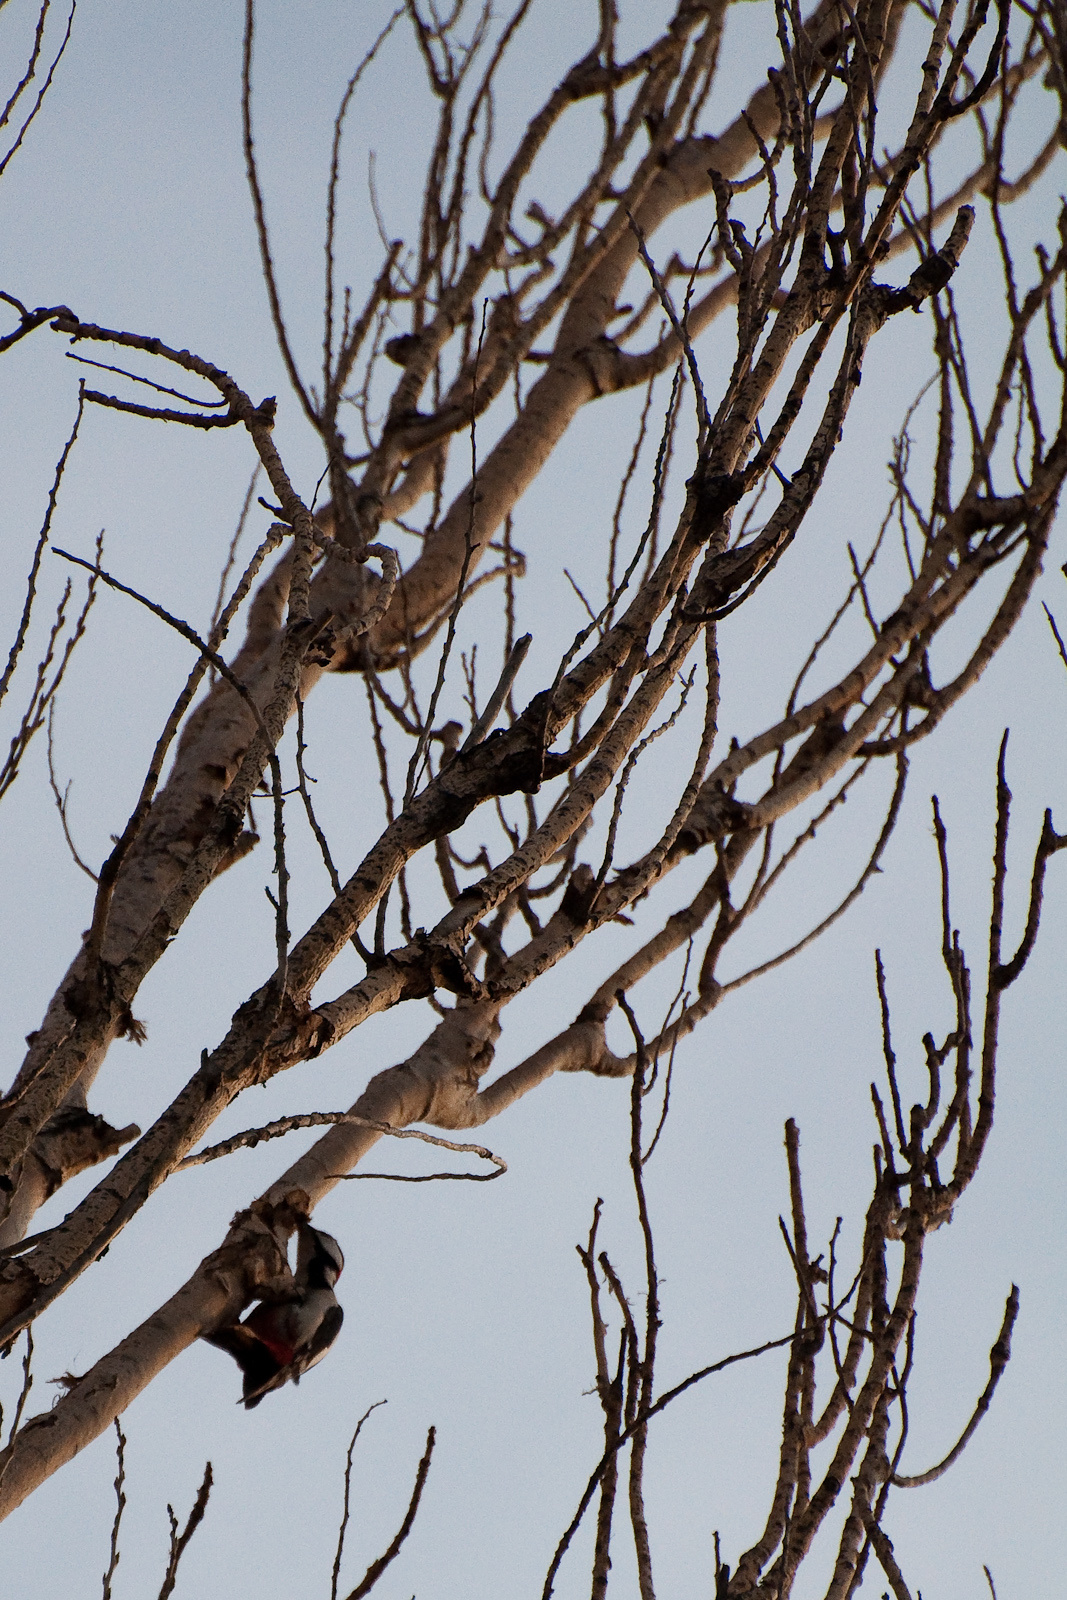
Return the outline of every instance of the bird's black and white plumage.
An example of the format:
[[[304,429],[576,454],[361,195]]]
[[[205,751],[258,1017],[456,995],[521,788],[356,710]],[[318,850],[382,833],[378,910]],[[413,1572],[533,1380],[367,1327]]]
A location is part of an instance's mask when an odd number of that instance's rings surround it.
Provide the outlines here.
[[[292,1298],[279,1303],[260,1302],[242,1322],[206,1335],[207,1341],[231,1353],[243,1372],[243,1404],[249,1410],[267,1394],[291,1380],[295,1382],[325,1355],[338,1335],[344,1315],[333,1291],[345,1263],[336,1239],[304,1222],[298,1227],[298,1251]]]

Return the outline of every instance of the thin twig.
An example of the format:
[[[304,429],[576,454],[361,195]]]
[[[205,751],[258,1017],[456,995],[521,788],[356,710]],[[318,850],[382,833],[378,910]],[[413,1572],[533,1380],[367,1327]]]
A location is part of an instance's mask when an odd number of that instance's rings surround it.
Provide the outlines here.
[[[267,746],[267,760],[271,770],[274,817],[275,866],[279,888],[277,900],[267,889],[267,894],[275,908],[276,950],[277,955],[276,982],[278,995],[284,992],[289,935],[288,922],[288,877],[284,840],[284,798],[280,762],[262,713],[252,694],[224,660],[200,636],[190,625],[144,595],[116,579],[101,568],[98,557],[95,565],[54,546],[54,554],[85,568],[110,587],[136,600],[180,634],[198,649],[203,660],[211,665],[239,695],[250,710]],[[307,643],[309,649],[312,641],[309,633]]]
[[[21,1420],[33,1383],[32,1370],[33,1343],[32,1326],[26,1326],[26,1347],[23,1359],[23,1373],[21,1389],[8,1437],[8,1445],[10,1446],[17,1434]],[[2,1407],[0,1407],[0,1426],[2,1426]],[[0,1470],[0,1485],[3,1479],[3,1470]]]
[[[446,1173],[412,1177],[380,1174],[329,1174],[336,1179],[375,1178],[414,1182],[428,1181],[432,1178],[448,1178],[475,1181],[489,1181],[508,1171],[506,1161],[483,1146],[452,1141],[415,1129],[399,1129],[352,1112],[310,1112],[279,1119],[261,1127],[240,1133],[213,1146],[186,1156],[173,1170],[178,1171],[220,1158],[242,1148],[253,1148],[260,1142],[279,1137],[293,1131],[319,1126],[348,1125],[364,1126],[398,1139],[415,1139],[458,1153],[471,1153],[492,1163],[497,1170],[489,1174],[464,1174]]]
[[[665,1077],[661,1113],[652,1139],[642,1158],[642,1166],[646,1165],[654,1152],[665,1126],[670,1106],[670,1092],[678,1040],[676,1036],[672,1040]],[[676,1006],[684,1012],[688,999],[686,984],[693,953],[694,942],[691,936],[687,944],[685,961],[677,991],[670,1003],[660,1033],[661,1037],[668,1028]],[[652,1072],[654,1078],[658,1062],[658,1055]]]
[[[653,1236],[643,1178],[642,1143],[642,1105],[647,1064],[645,1041],[625,992],[618,990],[616,999],[628,1022],[635,1041],[635,1066],[631,1084],[631,1131],[629,1161],[643,1242],[646,1288],[646,1313],[644,1343],[637,1369],[638,1386],[635,1401],[641,1411],[652,1407],[657,1337],[660,1326],[658,1283]],[[635,1431],[631,1450],[629,1484],[629,1507],[636,1554],[641,1600],[655,1600],[648,1530],[643,1498],[643,1471],[648,1427],[644,1425]]]
[[[935,1466],[922,1473],[913,1475],[894,1475],[891,1481],[895,1487],[911,1488],[921,1486],[934,1481],[945,1473],[963,1452],[991,1404],[995,1390],[1011,1356],[1011,1335],[1019,1310],[1019,1290],[1013,1284],[1006,1304],[1002,1326],[990,1353],[990,1377],[960,1438],[946,1456]]]
[[[43,652],[38,662],[26,709],[10,744],[8,754],[0,766],[0,799],[17,780],[21,762],[31,742],[44,724],[46,711],[50,713],[69,666],[74,651],[84,635],[97,592],[96,576],[90,578],[82,608],[63,646],[50,681],[48,675],[54,661],[66,620],[66,609],[72,593],[70,581],[65,586]],[[103,529],[96,538],[96,556],[99,563],[103,547]]]
[[[0,163],[0,177],[4,172],[7,166],[21,145],[30,125],[36,116],[50,87],[56,70],[69,42],[75,13],[77,0],[72,0],[65,33],[50,67],[44,82],[13,143]]]
[[[299,792],[304,805],[308,821],[319,847],[335,896],[340,895],[342,891],[341,881],[334,862],[327,839],[315,814],[303,758],[307,747],[304,735],[304,697],[297,694],[297,733],[296,762]],[[369,965],[373,959],[372,953],[366,949],[357,929],[352,932],[351,942],[360,957]]]
[[[310,421],[316,425],[319,420],[318,413],[303,384],[291,349],[283,316],[271,252],[264,202],[258,176],[252,127],[251,100],[251,76],[255,23],[254,0],[246,0],[242,66],[242,124],[247,178],[252,198],[261,257],[261,264],[278,345],[291,382]]]
[[[41,51],[45,26],[50,8],[51,0],[42,0],[28,63],[22,77],[11,93],[0,115],[0,129],[8,124],[11,113],[25,89],[34,77]]]
[[[346,326],[343,332],[336,373],[333,360],[334,286],[334,251],[336,224],[336,201],[340,170],[340,150],[345,121],[356,89],[364,73],[404,12],[402,4],[394,10],[350,77],[342,96],[334,122],[326,207],[324,332],[323,351],[324,402],[332,390],[335,398],[339,389],[340,369],[347,345],[350,351],[349,359],[354,356],[358,347],[357,340]],[[395,257],[397,246],[395,242],[391,247],[391,254]]]
[[[94,360],[68,351],[65,355],[65,359],[123,376],[134,382],[192,405],[204,406],[208,409],[217,408],[227,405],[228,401],[224,398],[214,401],[209,401],[199,397],[192,397],[183,392],[147,379],[124,368]]]
[[[117,1437],[117,1474],[114,1484],[116,1496],[116,1509],[111,1532],[109,1565],[103,1577],[102,1600],[112,1600],[112,1580],[120,1559],[119,1536],[122,1519],[126,1504],[124,1488],[125,1479],[124,1462],[126,1439],[122,1431],[120,1418],[115,1417],[114,1426]]]
[[[515,641],[509,653],[496,686],[484,710],[474,723],[466,740],[461,747],[461,754],[481,742],[492,728],[507,698],[532,642],[532,634],[526,633]]]
[[[683,320],[679,319],[669,293],[647,248],[642,230],[631,213],[627,210],[627,218],[636,239],[639,253],[683,351],[693,385],[699,424],[698,452],[702,450],[710,431],[711,423],[706,397],[691,338]]]
[[[354,1450],[363,1426],[374,1410],[384,1405],[388,1402],[384,1399],[372,1404],[365,1412],[358,1421],[347,1451],[343,1495],[343,1507],[334,1562],[331,1577],[331,1593],[330,1600],[337,1600],[339,1577],[347,1528],[350,1514],[350,1493],[352,1466]]]
[[[372,1589],[385,1570],[395,1558],[411,1530],[419,1505],[429,1469],[435,1442],[435,1429],[432,1425],[428,1431],[425,1453],[420,1461],[410,1502],[400,1529],[387,1549],[368,1569],[363,1579],[349,1595],[347,1600],[362,1600]]]
[[[61,793],[56,778],[54,760],[54,714],[55,704],[54,700],[50,703],[47,727],[47,762],[49,783],[60,819],[65,839],[72,858],[77,866],[94,882],[98,882],[98,874],[83,860],[74,843],[68,823],[67,812],[71,783],[67,784],[66,790]]]
[[[84,410],[84,392],[80,389],[78,407],[72,429],[58,460],[45,515],[38,537],[26,585],[26,595],[22,615],[0,681],[0,701],[4,696],[25,641],[36,591],[36,583],[44,550],[47,544],[60,486],[68,459],[77,437]]]
[[[480,328],[473,364],[471,386],[470,435],[471,468],[468,521],[465,532],[464,553],[454,601],[449,611],[446,636],[442,649],[437,675],[424,723],[409,764],[404,800],[405,807],[410,803],[418,783],[439,699],[443,690],[448,663],[455,636],[459,612],[466,597],[466,581],[473,557],[476,508],[478,495],[477,410],[478,367],[486,329],[488,301],[483,301]]]
[[[205,1466],[204,1476],[184,1528],[179,1535],[177,1519],[170,1503],[167,1507],[170,1528],[170,1542],[168,1564],[158,1600],[168,1600],[175,1586],[178,1566],[185,1550],[204,1517],[213,1483],[212,1463],[208,1461]]]
[[[209,626],[208,635],[210,639],[214,633],[223,609],[225,594],[225,587],[235,562],[237,547],[245,528],[252,503],[252,499],[262,466],[262,462],[257,462],[249,483],[224,565],[221,570],[218,591]]]
[[[549,1568],[542,1593],[542,1600],[549,1600],[561,1562],[581,1522],[611,1456],[624,1446],[636,1431],[683,1393],[707,1377],[718,1373],[735,1364],[790,1345],[797,1337],[795,1330],[782,1337],[745,1351],[735,1353],[692,1374],[673,1388],[667,1391],[646,1411],[641,1412],[621,1433],[616,1443],[604,1453],[590,1477],[575,1515],[560,1541]]]

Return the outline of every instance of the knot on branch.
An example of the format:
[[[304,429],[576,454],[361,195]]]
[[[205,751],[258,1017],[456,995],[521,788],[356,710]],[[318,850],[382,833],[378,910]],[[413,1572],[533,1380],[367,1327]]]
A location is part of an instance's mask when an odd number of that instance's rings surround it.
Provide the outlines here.
[[[671,859],[696,852],[711,843],[720,841],[730,834],[741,831],[747,826],[751,807],[718,788],[710,788],[698,797],[683,827],[671,852]]]
[[[579,863],[574,869],[567,884],[557,915],[565,919],[577,927],[585,927],[590,922],[594,903],[601,887],[596,881],[591,867],[585,863]]]
[[[42,1287],[42,1279],[25,1260],[11,1256],[0,1258],[0,1317],[6,1322],[18,1317],[34,1302]],[[0,1358],[9,1354],[21,1329],[21,1324],[16,1324],[4,1341],[0,1343]]]
[[[570,99],[575,101],[597,93],[611,82],[611,76],[601,64],[598,45],[594,47],[588,54],[571,68],[563,81],[562,88],[564,94]]]
[[[591,342],[575,352],[574,357],[588,375],[596,398],[613,393],[624,387],[624,357],[617,344],[605,333],[601,333]]]
[[[774,788],[780,792],[812,770],[816,769],[841,741],[846,731],[844,715],[840,713],[831,713],[818,722],[784,767]]]
[[[959,209],[954,225],[944,246],[921,262],[902,289],[872,283],[869,295],[872,304],[882,320],[907,309],[919,312],[924,301],[945,288],[958,268],[963,251],[966,246],[975,217],[974,208],[968,205]]]
[[[271,1043],[269,1071],[264,1074],[264,1080],[282,1068],[282,1063],[289,1065],[317,1058],[331,1044],[336,1030],[333,1022],[322,1013],[296,1003],[287,993],[283,998],[278,1029]]]
[[[466,802],[463,821],[483,794],[537,793],[545,777],[553,775],[545,750],[545,719],[551,708],[551,696],[543,690],[534,700],[515,727],[497,729],[468,750],[461,751],[447,770],[445,776],[446,787],[451,787],[458,769],[468,775],[478,791]]]
[[[404,1065],[381,1076],[391,1080],[396,1071],[419,1084],[421,1105],[406,1104],[406,1121],[425,1121],[440,1128],[462,1128],[474,1126],[482,1120],[477,1106],[479,1085],[495,1059],[495,1045],[501,1033],[498,1002],[460,1000],[415,1054]]]
[[[135,1123],[117,1130],[103,1118],[82,1107],[72,1106],[59,1112],[45,1125],[31,1149],[32,1158],[38,1162],[46,1177],[46,1192],[50,1197],[69,1179],[115,1155],[126,1144],[140,1136],[141,1130]]]
[[[373,962],[374,967],[392,964],[401,974],[404,1000],[430,998],[438,988],[468,999],[483,1000],[489,997],[485,986],[469,968],[460,949],[448,940],[432,941],[426,930],[420,927],[407,946],[392,952],[380,962]]]
[[[278,1203],[261,1200],[235,1215],[223,1244],[203,1260],[202,1269],[220,1285],[226,1296],[226,1309],[214,1325],[215,1329],[233,1323],[252,1299],[283,1301],[293,1296],[293,1279],[288,1260],[288,1239],[299,1225],[309,1220],[310,1200],[305,1190],[293,1189]]]
[[[746,491],[744,472],[709,472],[702,465],[686,484],[694,499],[691,526],[693,535],[701,543],[707,543],[721,527],[725,517],[741,499]]]
[[[65,1009],[79,1022],[95,1022],[104,1027],[110,1021],[114,1026],[118,1037],[127,1039],[139,1045],[144,1043],[147,1036],[144,1024],[133,1016],[129,1003],[118,991],[115,968],[101,957],[91,963],[91,971],[82,971],[73,977],[62,994]]]
[[[397,335],[387,340],[383,347],[383,353],[389,361],[402,368],[405,368],[420,346],[420,336],[409,332]]]
[[[565,1072],[588,1072],[594,1075],[615,1078],[632,1076],[634,1068],[634,1057],[618,1057],[609,1048],[606,1041],[605,1023],[615,1002],[597,998],[590,1002],[582,1011],[567,1033],[568,1051],[558,1069]]]
[[[489,998],[489,990],[471,969],[460,946],[449,941],[438,943],[431,941],[424,928],[416,931],[415,940],[424,952],[431,993],[434,988],[441,988],[452,994],[473,1000],[485,1000]]]

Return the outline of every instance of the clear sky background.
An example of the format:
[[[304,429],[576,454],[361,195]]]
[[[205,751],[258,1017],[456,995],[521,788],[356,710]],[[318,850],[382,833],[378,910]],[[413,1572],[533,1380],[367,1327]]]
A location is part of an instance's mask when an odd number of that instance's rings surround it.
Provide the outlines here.
[[[316,1215],[345,1247],[344,1333],[327,1363],[246,1416],[232,1363],[202,1344],[171,1365],[126,1414],[128,1505],[115,1597],[156,1594],[165,1564],[168,1501],[184,1519],[208,1457],[217,1481],[205,1523],[184,1560],[178,1593],[267,1600],[328,1595],[346,1446],[359,1415],[379,1399],[355,1454],[346,1593],[399,1526],[428,1425],[438,1427],[437,1455],[414,1534],[377,1592],[384,1597],[534,1595],[601,1448],[585,1280],[574,1251],[604,1197],[603,1242],[636,1292],[640,1257],[627,1169],[628,1085],[571,1075],[550,1082],[478,1135],[509,1161],[495,1184],[343,1184]],[[1067,827],[1066,677],[1037,604],[963,704],[916,754],[905,811],[879,876],[847,918],[797,961],[732,996],[678,1053],[671,1118],[647,1175],[663,1278],[662,1388],[707,1362],[791,1329],[794,1289],[776,1218],[789,1205],[781,1126],[792,1115],[801,1127],[810,1232],[826,1240],[838,1215],[853,1253],[861,1231],[875,1134],[868,1085],[882,1073],[872,950],[882,947],[906,1094],[923,1084],[921,1034],[950,1027],[950,994],[939,964],[938,877],[928,798],[937,791],[950,833],[955,914],[977,974],[985,955],[997,742],[1010,724],[1009,777],[1015,798],[1008,942],[1017,935],[1043,807]],[[49,100],[0,185],[0,285],[30,304],[68,303],[83,319],[158,335],[223,365],[253,397],[279,395],[276,441],[297,488],[309,499],[323,463],[287,386],[270,328],[243,169],[239,108],[242,8],[234,1],[82,0]],[[1064,1037],[1067,862],[1052,863],[1041,942],[1004,1009],[996,1128],[976,1186],[927,1248],[906,1471],[927,1468],[955,1441],[988,1375],[988,1354],[1013,1280],[1023,1295],[1012,1364],[964,1459],[932,1488],[894,1495],[885,1523],[907,1575],[929,1600],[973,1600],[991,1567],[1001,1600],[1057,1594],[1067,1562],[1064,1505]],[[248,441],[90,411],[64,484],[53,541],[87,556],[103,526],[108,570],[203,627],[253,464]],[[883,515],[891,434],[932,368],[929,316],[905,317],[872,347],[840,455],[804,540],[723,635],[725,738],[760,728],[847,585],[845,539],[866,547]],[[276,254],[295,348],[312,371],[321,338],[322,219],[331,122],[347,76],[389,13],[377,0],[262,4],[255,66],[256,122]],[[783,1354],[706,1382],[657,1421],[649,1450],[649,1507],[660,1594],[708,1592],[712,1530],[732,1559],[762,1528],[776,1461]],[[91,1105],[119,1125],[156,1116],[273,964],[264,847],[213,886],[136,1002],[149,1042],[114,1046]],[[191,663],[185,643],[117,595],[103,594],[56,713],[56,757],[79,850],[98,864],[133,804],[156,733]],[[34,1411],[49,1404],[48,1378],[86,1368],[175,1290],[245,1204],[304,1146],[297,1137],[174,1178],[36,1329]],[[531,694],[584,619],[562,567],[594,588],[639,399],[628,395],[581,414],[515,522],[530,568],[517,619],[535,638],[517,693]],[[39,746],[0,815],[5,921],[0,1028],[7,1080],[87,925],[92,887],[66,854]],[[0,372],[2,637],[12,632],[54,465],[74,418],[78,372],[47,328],[5,354]],[[356,102],[346,149],[340,260],[358,301],[379,266],[365,155],[373,148],[387,228],[410,239],[430,121],[414,49],[399,29]],[[41,1489],[0,1530],[0,1594],[35,1600],[98,1594],[114,1502],[114,1436],[105,1436]],[[425,1005],[375,1018],[336,1049],[231,1107],[216,1136],[299,1109],[347,1106],[373,1071],[406,1057],[432,1021]],[[376,832],[376,776],[364,767],[366,704],[356,676],[324,681],[309,704],[310,765],[338,775],[316,798],[349,871]],[[831,907],[873,839],[886,782],[847,808],[769,911],[731,949],[729,976],[775,953]],[[595,10],[541,0],[507,84],[500,141],[595,36]],[[508,1010],[497,1066],[505,1070],[558,1030],[630,943],[622,928]],[[774,9],[763,3],[734,9],[709,127],[728,122],[769,61]],[[993,317],[1001,288],[982,217],[957,282],[973,331]],[[0,11],[0,84],[18,79],[37,8],[14,0]],[[296,839],[294,931],[320,910],[329,887],[310,849]],[[1036,238],[1064,181],[1063,159],[1015,223]],[[1062,525],[1038,593],[1067,623]],[[591,1524],[560,1574],[559,1595],[587,1591]],[[373,1155],[374,1170],[436,1170],[411,1142]],[[657,794],[655,768],[635,781],[630,843]],[[730,356],[725,322],[700,346],[704,371],[715,375]],[[39,1220],[54,1223],[100,1174],[69,1184]],[[465,648],[491,620],[492,594],[464,612]],[[67,575],[55,558],[45,563],[42,618]],[[679,980],[673,967],[643,1003],[659,1016]],[[797,1596],[820,1594],[826,1561],[804,1570]],[[636,1592],[629,1555],[619,1543],[617,1594]],[[20,1378],[13,1358],[0,1371],[5,1408]],[[681,875],[655,909],[685,903]],[[930,410],[915,425],[920,457],[929,443]],[[555,151],[562,192],[573,152]],[[886,1587],[872,1567],[863,1594]]]

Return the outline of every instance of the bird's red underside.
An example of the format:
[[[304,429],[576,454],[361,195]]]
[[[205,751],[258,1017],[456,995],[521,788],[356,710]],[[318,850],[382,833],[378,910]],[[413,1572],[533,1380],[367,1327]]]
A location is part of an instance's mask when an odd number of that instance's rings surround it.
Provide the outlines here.
[[[281,1366],[286,1366],[291,1362],[295,1354],[295,1348],[289,1343],[267,1337],[257,1331],[257,1338],[266,1347]]]

